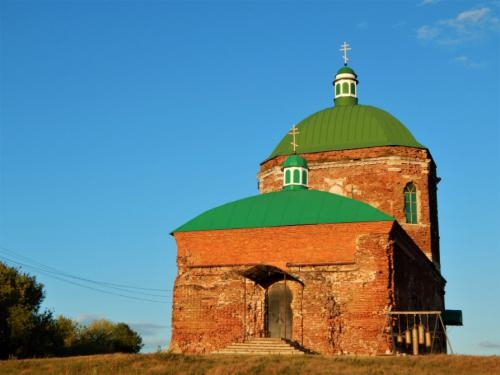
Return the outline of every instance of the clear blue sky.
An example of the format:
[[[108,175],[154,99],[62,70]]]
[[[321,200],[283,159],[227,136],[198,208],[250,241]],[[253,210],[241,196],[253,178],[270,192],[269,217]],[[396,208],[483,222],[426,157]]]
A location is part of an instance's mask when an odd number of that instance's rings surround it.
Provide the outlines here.
[[[432,153],[438,167],[442,270],[446,281],[446,308],[463,310],[465,327],[452,327],[450,334],[454,350],[459,353],[500,354],[500,330],[497,317],[500,309],[500,180],[500,61],[500,3],[496,1],[278,1],[18,1],[0,0],[0,260],[11,259],[46,286],[45,308],[83,322],[100,317],[128,323],[142,334],[148,351],[167,346],[170,335],[171,291],[176,272],[176,245],[169,232],[208,208],[257,193],[256,176],[259,166],[290,127],[308,115],[333,104],[332,78],[342,63],[339,47],[346,40],[352,45],[350,66],[358,73],[360,103],[381,107],[400,119]],[[146,288],[134,291],[112,288],[104,282]],[[120,297],[117,293],[158,301],[150,302]],[[90,283],[72,275],[98,282]]]

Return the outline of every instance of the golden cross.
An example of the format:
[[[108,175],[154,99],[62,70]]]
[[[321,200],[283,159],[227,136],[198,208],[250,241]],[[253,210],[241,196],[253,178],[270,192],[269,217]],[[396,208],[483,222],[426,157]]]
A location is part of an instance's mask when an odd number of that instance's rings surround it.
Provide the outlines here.
[[[298,144],[296,142],[296,135],[300,134],[296,126],[293,126],[291,131],[288,134],[292,136],[292,140],[291,145],[293,146],[293,150],[295,154],[296,153],[296,149],[298,146]]]
[[[347,63],[349,60],[348,56],[347,55],[347,51],[349,51],[352,49],[348,46],[350,45],[346,42],[344,42],[342,46],[341,44],[341,48],[340,51],[344,53],[344,57],[343,55],[344,61],[344,65],[347,65]]]

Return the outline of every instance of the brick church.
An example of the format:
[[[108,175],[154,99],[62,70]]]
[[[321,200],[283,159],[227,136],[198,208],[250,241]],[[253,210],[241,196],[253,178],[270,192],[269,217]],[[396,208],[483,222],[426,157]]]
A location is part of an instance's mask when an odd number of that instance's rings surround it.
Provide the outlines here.
[[[420,345],[420,352],[430,351],[430,344],[414,335],[417,327],[432,338],[432,352],[446,352],[443,321],[438,312],[444,312],[445,279],[441,276],[437,203],[437,183],[436,166],[429,150],[417,140],[401,122],[384,110],[371,106],[358,104],[358,80],[354,70],[347,65],[346,48],[344,43],[344,63],[333,81],[334,105],[311,115],[292,128],[263,162],[257,175],[260,194],[225,204],[205,212],[172,231],[177,244],[178,275],[174,284],[171,351],[188,353],[212,353],[235,343],[242,343],[261,338],[280,338],[310,352],[325,354],[381,354],[412,351],[411,346]]]

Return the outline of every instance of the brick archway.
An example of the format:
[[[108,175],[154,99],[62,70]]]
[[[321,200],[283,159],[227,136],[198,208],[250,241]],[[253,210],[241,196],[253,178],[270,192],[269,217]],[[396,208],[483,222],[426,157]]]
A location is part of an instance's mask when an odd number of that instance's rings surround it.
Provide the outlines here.
[[[292,339],[293,335],[293,326],[294,314],[292,302],[294,298],[294,289],[291,284],[305,286],[301,279],[275,266],[261,264],[250,267],[240,274],[247,279],[252,281],[262,289],[260,306],[258,315],[261,315],[261,324],[259,330],[264,337],[279,337],[288,339]],[[246,326],[246,315],[244,325]],[[245,292],[245,301],[246,299],[246,290]]]

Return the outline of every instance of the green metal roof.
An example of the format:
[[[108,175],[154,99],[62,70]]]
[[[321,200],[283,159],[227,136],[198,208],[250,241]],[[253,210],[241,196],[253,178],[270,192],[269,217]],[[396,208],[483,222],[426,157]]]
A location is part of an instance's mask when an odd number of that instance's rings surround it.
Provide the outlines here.
[[[179,227],[172,232],[203,231],[225,229],[234,229],[285,226],[332,223],[366,222],[381,221],[393,221],[394,218],[363,202],[326,192],[314,190],[289,190],[258,195],[228,203],[205,212]]]
[[[307,162],[305,159],[298,155],[291,155],[286,158],[286,159],[283,164],[283,168],[290,167],[301,167],[306,168],[308,167]]]
[[[404,146],[420,148],[426,148],[418,142],[403,124],[390,114],[376,107],[363,105],[346,105],[328,108],[318,112],[301,121],[297,126],[299,134],[297,141],[298,145],[297,152],[301,154],[325,151],[353,149],[380,146]],[[287,155],[292,154],[289,135],[284,136],[267,160],[279,155]]]

